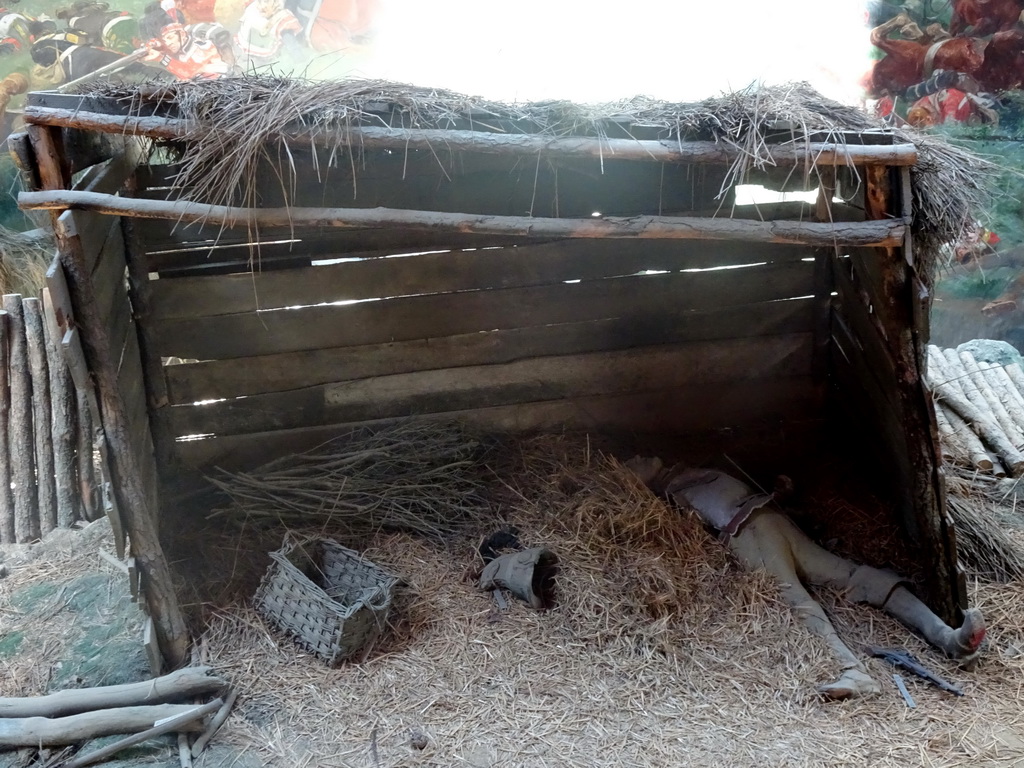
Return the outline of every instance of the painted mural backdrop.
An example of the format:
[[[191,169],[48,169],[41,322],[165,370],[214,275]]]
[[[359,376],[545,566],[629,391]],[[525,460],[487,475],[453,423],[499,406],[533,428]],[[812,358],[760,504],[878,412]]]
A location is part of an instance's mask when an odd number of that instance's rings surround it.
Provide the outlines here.
[[[254,69],[277,67],[280,72],[297,72],[319,57],[348,55],[367,45],[372,37],[378,0],[65,0],[7,0],[7,7],[0,9],[0,100],[5,112],[5,133],[16,118],[20,96],[29,90],[50,88],[110,73],[181,79],[221,77]]]
[[[639,0],[632,12],[614,25],[588,11],[582,0],[526,1],[500,8],[466,0],[221,0],[0,0],[0,85],[0,138],[17,126],[26,93],[103,75],[171,79],[214,78],[257,69],[319,77],[355,75],[398,79],[474,92],[494,98],[536,98],[530,88],[546,84],[560,91],[547,97],[594,100],[644,94],[666,99],[693,100],[741,86],[772,72],[787,79],[806,79],[829,96],[859,103],[887,120],[941,132],[979,152],[995,156],[1005,170],[994,205],[979,221],[971,240],[949,246],[949,269],[938,286],[933,331],[940,344],[987,336],[1007,339],[1024,350],[1024,0],[833,0],[824,6],[814,0],[736,0],[746,22],[734,31],[732,48],[713,35],[690,36],[684,46],[690,61],[716,60],[695,79],[691,69],[680,68],[676,18],[694,22],[702,6]],[[0,194],[0,224],[23,228],[31,225],[16,209],[12,194]],[[16,177],[7,159],[0,159],[0,184],[13,193]],[[782,20],[794,45],[779,49],[771,23]],[[652,27],[644,11],[655,12],[665,23]]]
[[[869,37],[875,56],[863,82],[867,106],[894,123],[905,123],[946,134],[951,140],[996,160],[1004,170],[991,209],[978,221],[973,235],[964,242],[949,246],[948,267],[937,286],[932,325],[934,340],[948,346],[974,338],[1005,339],[1024,352],[1024,0],[914,0],[900,5],[876,2],[869,7]]]

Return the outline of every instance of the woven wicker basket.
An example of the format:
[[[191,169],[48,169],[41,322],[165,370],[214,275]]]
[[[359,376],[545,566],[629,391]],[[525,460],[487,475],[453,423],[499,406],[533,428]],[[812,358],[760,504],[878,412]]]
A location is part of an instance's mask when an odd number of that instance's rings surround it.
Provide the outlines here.
[[[331,539],[311,539],[299,540],[287,535],[282,548],[270,554],[272,561],[255,595],[255,608],[269,622],[291,637],[301,646],[332,666],[352,657],[380,633],[387,619],[397,578]]]

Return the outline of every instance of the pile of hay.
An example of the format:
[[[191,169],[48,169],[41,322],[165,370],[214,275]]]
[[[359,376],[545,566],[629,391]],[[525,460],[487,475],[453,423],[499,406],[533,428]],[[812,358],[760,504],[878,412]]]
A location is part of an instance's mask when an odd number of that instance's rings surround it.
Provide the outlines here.
[[[695,765],[761,766],[1018,764],[1024,757],[1024,713],[1017,684],[1024,667],[1024,586],[972,583],[972,597],[991,621],[992,648],[977,672],[965,674],[879,611],[851,606],[828,591],[819,596],[849,642],[907,647],[934,671],[967,690],[962,700],[908,679],[918,709],[910,710],[890,684],[892,669],[876,659],[867,663],[884,688],[880,697],[828,705],[815,696],[813,686],[837,673],[825,646],[796,622],[771,581],[740,569],[694,517],[671,509],[645,489],[615,459],[591,450],[588,442],[568,437],[546,437],[507,443],[489,458],[495,481],[493,528],[515,525],[524,546],[547,546],[560,557],[556,607],[547,613],[534,612],[516,601],[506,613],[476,587],[470,574],[480,566],[477,535],[443,541],[403,532],[379,532],[361,540],[341,540],[405,580],[392,626],[364,663],[329,669],[266,626],[250,606],[254,564],[277,544],[248,531],[195,532],[189,561],[169,552],[184,577],[209,590],[197,658],[228,677],[241,692],[235,712],[218,736],[270,766],[320,765],[517,766],[593,766],[613,761],[636,766]],[[887,534],[858,528],[876,553]],[[190,565],[202,559],[211,582],[204,586]],[[337,533],[318,525],[316,535]]]
[[[319,161],[324,165],[357,163],[356,152],[345,137],[353,127],[365,125],[416,128],[472,127],[476,130],[530,133],[553,137],[606,135],[609,126],[655,129],[666,140],[710,140],[736,148],[740,154],[727,176],[726,185],[743,182],[750,170],[772,166],[765,137],[789,130],[798,146],[813,132],[843,142],[843,132],[886,132],[896,141],[915,144],[920,157],[912,172],[915,200],[912,226],[924,275],[931,275],[942,243],[957,242],[973,229],[998,168],[994,164],[935,135],[928,135],[904,128],[894,129],[856,109],[827,99],[805,84],[752,87],[695,103],[676,103],[641,97],[606,104],[586,105],[563,101],[519,104],[500,103],[457,93],[390,82],[361,80],[315,81],[253,74],[236,78],[167,83],[126,84],[101,80],[84,86],[90,93],[122,99],[136,115],[175,113],[189,125],[180,150],[183,166],[176,182],[200,202],[255,206],[260,164],[270,160],[287,192],[297,181],[287,142],[281,139],[290,132],[302,131],[302,146],[320,146]]]
[[[0,226],[0,294],[15,293],[33,297],[39,296],[45,284],[45,273],[53,258],[54,244],[52,233],[36,230],[30,233],[22,233]]]
[[[483,505],[483,484],[478,467],[487,447],[455,424],[405,420],[378,427],[357,427],[309,451],[295,455],[285,456],[248,472],[221,471],[207,479],[230,496],[235,504],[219,513],[244,517],[249,521],[307,525],[317,521],[344,530],[347,536],[362,536],[380,529],[409,531],[442,537],[451,535],[475,524]]]

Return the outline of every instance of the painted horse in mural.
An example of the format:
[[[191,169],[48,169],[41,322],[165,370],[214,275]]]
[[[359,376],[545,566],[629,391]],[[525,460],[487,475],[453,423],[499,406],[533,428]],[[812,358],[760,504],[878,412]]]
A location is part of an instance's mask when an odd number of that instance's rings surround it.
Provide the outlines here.
[[[973,35],[983,37],[994,33],[1011,29],[1020,21],[1024,6],[1021,0],[952,0],[952,13],[949,30],[952,35],[960,35],[968,32]]]
[[[899,14],[871,31],[871,42],[886,55],[874,63],[866,84],[867,95],[872,98],[908,96],[908,91],[926,82],[938,72],[954,73],[960,81],[958,87],[965,92],[1001,93],[1024,86],[1024,24],[996,32],[987,37],[965,36],[944,37],[922,33],[906,14]],[[898,30],[900,37],[889,37]],[[909,98],[920,98],[921,94],[916,93]]]
[[[870,73],[867,91],[870,98],[880,98],[885,95],[900,96],[910,87],[928,79],[936,69],[973,75],[983,66],[987,41],[972,37],[951,37],[930,42],[920,40],[920,31],[907,14],[899,14],[871,31],[870,42],[886,55],[875,63]],[[889,37],[892,33],[906,28],[912,30],[911,39]]]

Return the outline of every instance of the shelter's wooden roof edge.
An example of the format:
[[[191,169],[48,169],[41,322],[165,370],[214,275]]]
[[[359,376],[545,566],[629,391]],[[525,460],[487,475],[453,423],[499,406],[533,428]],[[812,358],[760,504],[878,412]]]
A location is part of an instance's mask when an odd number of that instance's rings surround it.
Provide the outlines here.
[[[355,124],[369,127],[422,128],[516,135],[545,134],[543,126],[532,120],[500,115],[488,110],[467,107],[460,116],[447,118],[439,125],[411,125],[408,116],[398,102],[383,100],[359,106],[364,117]],[[183,116],[177,104],[169,100],[147,102],[143,106],[120,97],[97,94],[75,94],[56,91],[35,91],[28,94],[27,105],[30,109],[33,122],[46,123],[45,112],[49,110],[123,117],[181,120]],[[903,143],[902,139],[888,129],[857,129],[803,132],[796,124],[779,123],[763,136],[767,144],[791,143],[795,140],[811,142],[845,143],[849,145],[888,146]],[[649,124],[628,114],[608,116],[597,121],[605,137],[646,140],[678,140],[665,126]],[[298,133],[307,127],[297,120],[292,127]],[[584,136],[593,135],[593,130],[581,130],[575,135]]]

